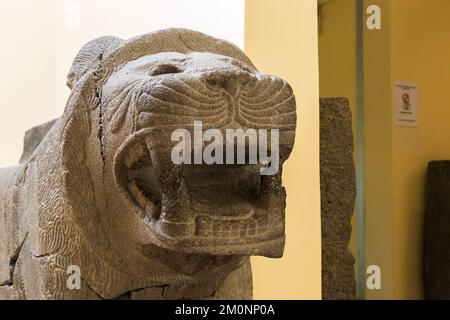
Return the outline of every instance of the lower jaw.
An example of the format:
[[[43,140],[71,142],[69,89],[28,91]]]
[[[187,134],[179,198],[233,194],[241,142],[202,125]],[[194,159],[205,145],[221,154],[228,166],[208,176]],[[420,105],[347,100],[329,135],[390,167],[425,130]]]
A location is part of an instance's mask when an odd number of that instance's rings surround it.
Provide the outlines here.
[[[215,236],[214,233],[205,236],[201,235],[195,235],[188,237],[172,237],[163,232],[165,223],[164,221],[160,221],[150,226],[153,232],[154,238],[152,245],[157,245],[169,250],[180,252],[219,255],[235,255],[250,256],[255,255],[260,256],[264,256],[272,258],[278,258],[282,256],[284,251],[285,236],[284,229],[284,223],[280,223],[270,226],[270,231],[244,236],[232,236],[232,233],[229,237]]]

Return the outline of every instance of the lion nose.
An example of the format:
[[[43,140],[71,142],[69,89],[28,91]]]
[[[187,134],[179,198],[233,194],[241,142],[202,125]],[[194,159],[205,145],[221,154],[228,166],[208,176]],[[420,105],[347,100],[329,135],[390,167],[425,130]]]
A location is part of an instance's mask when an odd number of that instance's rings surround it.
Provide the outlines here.
[[[206,74],[204,77],[204,81],[210,86],[216,89],[224,90],[224,91],[228,92],[231,96],[235,96],[239,89],[247,84],[252,81],[254,77],[250,73],[243,71],[218,71],[211,73]]]

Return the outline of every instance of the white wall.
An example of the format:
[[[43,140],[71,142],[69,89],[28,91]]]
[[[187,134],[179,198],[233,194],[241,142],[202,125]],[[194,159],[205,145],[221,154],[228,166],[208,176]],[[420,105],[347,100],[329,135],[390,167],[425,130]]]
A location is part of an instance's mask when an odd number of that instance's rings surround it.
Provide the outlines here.
[[[63,0],[59,2],[58,27],[58,37],[56,99],[56,111],[62,111],[69,90],[65,88],[65,77],[75,55],[80,48],[88,41],[100,36],[113,35],[124,39],[164,28],[177,27],[187,28],[206,33],[212,36],[228,40],[243,48],[244,42],[244,0],[129,0],[116,1],[106,0]]]
[[[56,56],[56,9],[55,2],[51,0],[32,1],[28,0],[19,0],[14,2],[2,3],[0,13],[0,37],[2,41],[2,46],[0,53],[0,167],[17,163],[21,154],[23,134],[25,130],[36,124],[42,123],[54,117],[54,106],[55,92],[54,83],[56,68],[55,62]]]
[[[21,155],[23,132],[32,126],[45,122],[60,115],[64,108],[69,92],[66,86],[66,76],[75,55],[82,45],[96,37],[104,35],[112,35],[127,38],[152,31],[169,27],[183,27],[207,33],[213,36],[229,40],[243,48],[244,36],[244,0],[126,0],[119,1],[97,0],[43,0],[37,1],[19,0],[2,5],[0,13],[0,32],[4,46],[0,53],[0,130],[0,167],[16,163]]]

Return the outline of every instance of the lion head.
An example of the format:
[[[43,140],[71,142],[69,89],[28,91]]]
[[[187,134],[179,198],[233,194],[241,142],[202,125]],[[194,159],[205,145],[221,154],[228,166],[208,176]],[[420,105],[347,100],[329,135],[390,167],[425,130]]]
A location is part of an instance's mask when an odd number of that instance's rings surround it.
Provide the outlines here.
[[[179,252],[221,255],[263,255],[273,257],[281,257],[284,244],[284,219],[285,191],[281,184],[281,169],[275,175],[261,175],[259,164],[228,165],[224,164],[174,164],[171,158],[174,142],[171,135],[174,130],[184,128],[192,132],[195,121],[201,121],[204,129],[215,128],[224,132],[228,128],[239,129],[276,129],[280,131],[280,166],[287,158],[292,148],[296,123],[295,100],[290,86],[283,80],[275,76],[259,73],[244,53],[232,44],[192,31],[173,29],[123,41],[113,37],[101,38],[87,44],[79,53],[69,74],[68,84],[75,88],[90,70],[95,74],[99,101],[98,135],[103,164],[98,177],[103,180],[108,224],[119,234],[124,235],[145,253],[147,246],[156,246]]]
[[[34,255],[52,257],[46,263],[59,270],[74,264],[81,266],[87,285],[104,298],[113,298],[130,290],[157,285],[178,285],[203,283],[212,279],[218,283],[254,255],[281,257],[284,247],[285,191],[281,181],[281,169],[294,144],[296,121],[295,97],[288,83],[276,76],[260,73],[240,49],[229,43],[197,32],[181,29],[168,29],[125,40],[114,37],[104,37],[91,41],[80,50],[69,73],[67,82],[72,91],[62,117],[57,121],[28,161],[26,174],[38,176],[37,212],[29,211],[28,215],[35,217],[39,227],[30,231],[31,238],[39,238],[39,246],[34,249]],[[227,161],[174,161],[173,154],[181,142],[173,137],[180,129],[193,139],[187,141],[210,151],[217,158],[222,154]],[[228,130],[244,133],[274,131],[276,135],[258,136],[256,141],[244,136],[241,158],[232,145],[233,153],[222,142],[229,139]],[[56,281],[53,275],[45,281],[48,295],[54,297],[56,291],[63,287],[64,273]],[[187,158],[198,159],[198,149],[188,148],[177,154]],[[200,138],[195,135],[198,122],[206,132]],[[270,174],[260,174],[270,166],[277,168]],[[252,150],[259,153],[252,163]]]

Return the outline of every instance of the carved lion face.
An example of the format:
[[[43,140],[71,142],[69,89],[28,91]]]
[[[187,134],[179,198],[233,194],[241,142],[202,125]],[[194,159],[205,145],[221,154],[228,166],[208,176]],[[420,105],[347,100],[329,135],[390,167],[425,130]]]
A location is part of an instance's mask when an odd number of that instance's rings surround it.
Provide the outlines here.
[[[277,77],[259,73],[240,50],[222,41],[215,48],[210,39],[202,40],[209,45],[177,43],[164,44],[157,50],[145,50],[142,43],[134,46],[142,53],[136,54],[123,43],[116,53],[110,54],[100,62],[103,72],[98,91],[100,97],[99,136],[104,162],[103,175],[109,224],[121,238],[132,240],[143,252],[146,246],[156,246],[171,250],[189,253],[204,253],[218,255],[263,255],[273,257],[281,257],[284,246],[284,211],[286,194],[281,182],[281,166],[288,157],[293,146],[296,122],[295,99],[289,84]],[[273,175],[260,175],[261,164],[175,164],[170,156],[176,143],[171,136],[175,129],[185,129],[193,135],[194,121],[202,121],[203,130],[214,128],[225,134],[226,129],[279,129],[279,171]]]

